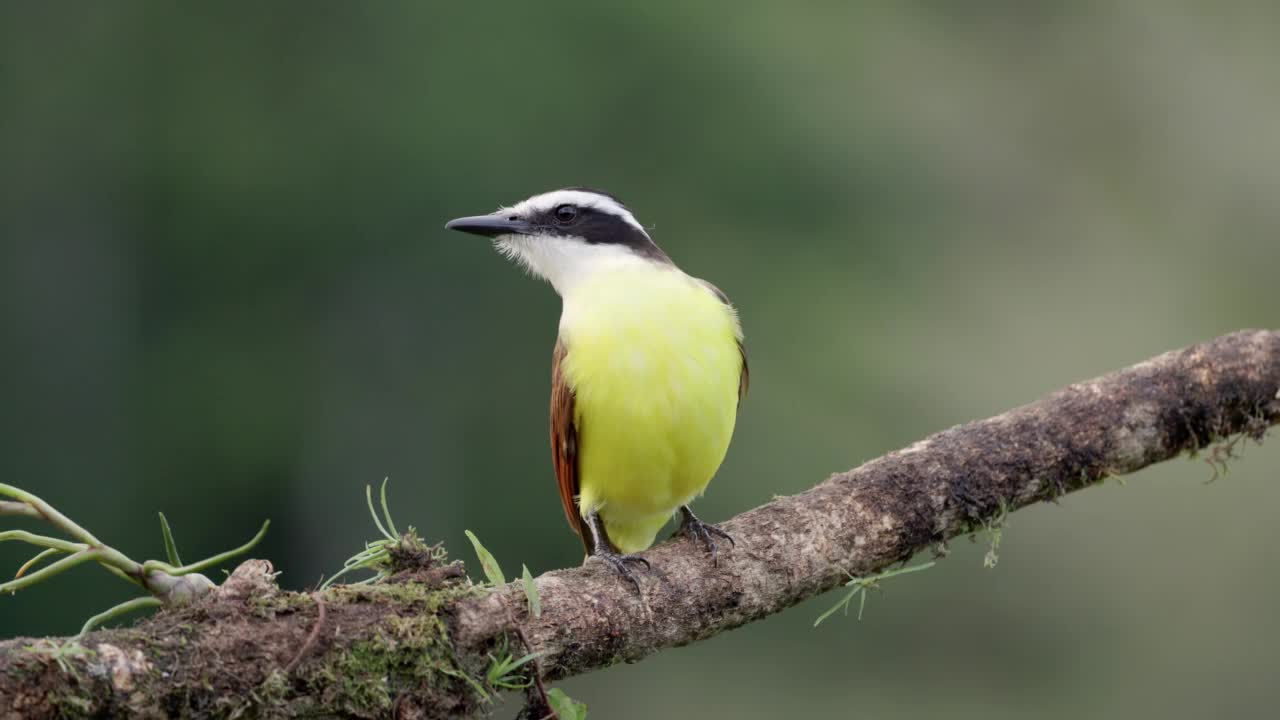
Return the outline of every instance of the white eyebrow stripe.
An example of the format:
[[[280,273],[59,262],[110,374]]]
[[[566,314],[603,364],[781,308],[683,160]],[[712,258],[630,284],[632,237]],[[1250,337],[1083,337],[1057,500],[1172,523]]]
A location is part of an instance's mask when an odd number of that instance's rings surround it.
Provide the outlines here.
[[[585,208],[590,208],[619,217],[635,228],[648,235],[631,212],[610,197],[591,192],[574,190],[558,190],[534,196],[507,209],[517,214],[534,213],[543,213],[563,204],[570,204]]]

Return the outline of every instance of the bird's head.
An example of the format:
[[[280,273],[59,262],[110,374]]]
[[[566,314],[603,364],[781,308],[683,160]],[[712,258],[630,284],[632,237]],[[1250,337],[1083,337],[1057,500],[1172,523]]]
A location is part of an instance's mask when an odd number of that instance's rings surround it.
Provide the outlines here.
[[[515,260],[535,275],[547,279],[562,296],[577,283],[597,272],[629,266],[671,265],[670,259],[654,242],[628,209],[612,195],[598,190],[575,187],[540,194],[490,214],[458,218],[446,224],[446,228],[492,238],[500,253]]]

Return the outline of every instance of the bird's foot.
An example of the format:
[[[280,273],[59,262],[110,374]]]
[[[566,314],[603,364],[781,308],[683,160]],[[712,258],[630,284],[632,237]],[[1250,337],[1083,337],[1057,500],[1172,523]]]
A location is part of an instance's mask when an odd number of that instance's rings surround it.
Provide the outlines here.
[[[711,556],[714,565],[718,564],[718,555],[717,538],[727,540],[731,546],[736,546],[734,539],[731,535],[713,524],[702,521],[686,506],[681,506],[682,523],[676,534],[687,535],[696,542],[700,543]]]
[[[600,547],[591,557],[599,560],[612,568],[635,588],[638,595],[643,595],[639,581],[629,564],[642,565],[646,571],[650,571],[652,567],[648,560],[637,554],[620,554],[607,547]]]

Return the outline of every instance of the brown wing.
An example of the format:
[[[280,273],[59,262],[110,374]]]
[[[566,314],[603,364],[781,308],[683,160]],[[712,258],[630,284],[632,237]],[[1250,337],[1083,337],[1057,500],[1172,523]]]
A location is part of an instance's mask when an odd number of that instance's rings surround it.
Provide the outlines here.
[[[550,412],[550,438],[553,462],[560,496],[565,514],[570,525],[579,536],[587,552],[590,553],[589,532],[579,512],[576,499],[579,492],[578,456],[577,449],[578,435],[574,420],[574,409],[575,399],[573,391],[562,375],[561,365],[566,353],[564,342],[558,339],[553,353],[552,364],[552,386]]]
[[[743,341],[739,338],[736,342],[741,355],[742,365],[740,373],[738,394],[739,398],[739,405],[748,392],[750,383],[750,376],[747,353]],[[705,280],[698,280],[706,287],[723,303],[731,308],[732,304],[727,295],[715,285]]]
[[[742,340],[738,340],[737,343],[741,356],[742,362],[742,367],[739,380],[738,401],[740,406],[742,400],[749,393],[750,376],[747,353],[745,346]]]

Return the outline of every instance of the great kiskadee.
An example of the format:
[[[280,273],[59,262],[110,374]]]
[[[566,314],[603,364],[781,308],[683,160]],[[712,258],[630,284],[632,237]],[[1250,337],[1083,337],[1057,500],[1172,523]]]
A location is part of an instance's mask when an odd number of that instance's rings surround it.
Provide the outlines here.
[[[696,518],[688,504],[703,492],[725,458],[734,428],[738,404],[748,385],[748,368],[738,316],[725,294],[711,284],[681,271],[622,203],[608,193],[586,188],[569,188],[541,194],[491,214],[453,219],[446,228],[492,238],[497,251],[549,282],[562,299],[562,312],[552,360],[551,449],[563,509],[589,554],[608,563],[639,588],[626,562],[649,563],[632,554],[650,547],[659,529],[678,511],[682,518],[680,531],[694,537],[714,556],[717,537],[733,541],[725,532]]]

